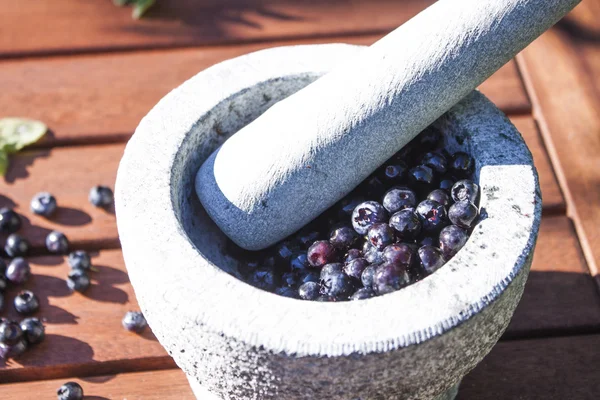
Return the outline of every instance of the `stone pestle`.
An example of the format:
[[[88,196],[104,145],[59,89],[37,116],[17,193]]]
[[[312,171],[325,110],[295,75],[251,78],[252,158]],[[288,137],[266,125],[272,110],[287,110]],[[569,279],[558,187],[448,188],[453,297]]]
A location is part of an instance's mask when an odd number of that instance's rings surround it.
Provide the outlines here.
[[[303,89],[274,105],[261,116],[236,133],[211,155],[198,171],[195,184],[198,197],[208,213],[225,234],[241,247],[251,250],[266,248],[296,231],[334,204],[425,128],[453,106],[578,4],[581,0],[440,0],[362,52],[357,59],[340,60],[339,66]]]

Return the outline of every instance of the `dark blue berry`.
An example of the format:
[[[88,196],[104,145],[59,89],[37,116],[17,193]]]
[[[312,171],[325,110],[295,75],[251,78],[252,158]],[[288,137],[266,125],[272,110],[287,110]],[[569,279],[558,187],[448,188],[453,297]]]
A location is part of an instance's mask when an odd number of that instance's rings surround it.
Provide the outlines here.
[[[390,219],[389,224],[396,232],[397,239],[407,241],[415,239],[420,234],[422,227],[420,218],[416,213],[409,209],[404,209],[392,215]]]
[[[373,284],[375,273],[378,267],[374,265],[370,265],[364,269],[362,274],[361,275],[361,281],[364,287],[367,288],[373,288]]]
[[[372,247],[366,254],[365,252],[364,258],[371,264],[380,265],[383,261],[383,252],[379,250],[374,247]]]
[[[89,255],[86,251],[80,250],[69,253],[68,258],[68,262],[69,266],[73,269],[78,268],[85,270],[89,270],[91,267],[91,260]]]
[[[354,229],[348,226],[341,226],[332,230],[329,241],[334,246],[339,249],[344,250],[349,248],[356,243],[358,239],[358,235]]]
[[[313,270],[312,271],[308,270],[306,270],[299,273],[298,278],[299,283],[302,284],[308,282],[319,282],[320,278],[320,273]]]
[[[341,200],[338,207],[338,216],[342,219],[347,220],[352,214],[354,210],[357,206],[365,201],[365,197],[357,195],[353,195],[352,197],[348,196]]]
[[[31,274],[31,269],[29,264],[24,258],[17,257],[10,262],[6,271],[6,278],[11,282],[17,284],[22,284],[26,282]]]
[[[90,190],[89,195],[89,202],[93,205],[97,207],[108,207],[113,204],[114,198],[113,191],[109,187],[103,186],[95,186]]]
[[[86,291],[91,285],[90,279],[86,270],[75,268],[76,269],[71,269],[69,273],[66,281],[68,288],[72,291],[76,291],[82,293]]]
[[[387,184],[397,184],[403,182],[406,178],[408,168],[406,164],[400,161],[391,164],[384,166],[381,174],[382,180]]]
[[[355,259],[363,257],[362,256],[362,251],[358,249],[354,248],[350,249],[349,249],[345,256],[345,257],[344,261],[347,263]]]
[[[466,178],[470,176],[474,172],[475,164],[474,160],[471,156],[466,153],[462,152],[456,152],[452,157],[450,165],[450,169],[455,176],[459,177]]]
[[[5,247],[5,252],[11,257],[20,257],[25,256],[29,252],[30,246],[29,242],[21,236],[17,234],[13,233],[13,234],[9,235],[6,240]]]
[[[448,168],[448,164],[447,160],[443,154],[436,152],[429,152],[431,153],[426,153],[422,159],[421,163],[426,166],[430,167],[435,173],[441,174],[445,174]]]
[[[378,267],[375,273],[373,283],[373,288],[376,293],[380,295],[392,292],[400,289],[410,284],[410,277],[406,267],[390,263],[385,263]]]
[[[439,185],[438,184],[439,189],[443,190],[449,194],[453,186],[456,181],[457,180],[452,177],[446,176],[441,179]]]
[[[414,189],[419,193],[426,193],[433,189],[435,181],[433,170],[429,167],[424,165],[420,165],[415,167],[410,170],[408,175],[409,181],[414,185]]]
[[[368,230],[368,238],[372,245],[378,250],[382,250],[388,245],[395,241],[395,237],[394,230],[386,223],[374,223]]]
[[[249,283],[253,286],[268,291],[273,291],[277,285],[277,279],[275,273],[273,269],[268,267],[260,267],[252,272],[249,278]]]
[[[5,319],[0,322],[0,343],[11,346],[17,344],[23,336],[23,332],[20,326],[17,322]]]
[[[398,243],[387,246],[383,251],[383,256],[384,262],[406,267],[412,265],[415,255],[414,249],[410,245],[403,243]]]
[[[419,242],[419,247],[424,246],[437,246],[439,241],[437,237],[429,236],[424,236]]]
[[[339,263],[331,263],[326,265],[321,269],[320,274],[320,280],[327,279],[328,276],[332,274],[336,274],[343,271],[343,264]]]
[[[348,298],[355,290],[355,286],[350,277],[343,273],[340,269],[339,271],[333,271],[330,273],[325,275],[321,274],[321,279],[320,283],[321,287],[321,294],[327,296],[334,298],[337,300],[343,300]]]
[[[295,273],[291,272],[287,272],[282,275],[281,280],[282,287],[297,287],[299,284],[298,275]]]
[[[278,243],[275,247],[275,254],[278,259],[277,261],[287,265],[290,261],[293,255],[300,250],[300,246],[292,241],[285,241]]]
[[[320,268],[327,264],[335,262],[338,260],[338,252],[334,246],[330,242],[322,240],[314,242],[309,248],[307,252],[307,256],[309,264],[314,267]]]
[[[275,293],[281,296],[291,298],[298,298],[298,293],[296,289],[291,287],[278,287],[275,291]]]
[[[361,300],[370,298],[375,296],[375,295],[372,290],[371,290],[367,288],[362,288],[358,290],[355,293],[350,296],[350,300]]]
[[[383,204],[384,208],[392,214],[406,208],[411,208],[416,206],[417,202],[417,198],[416,194],[413,190],[406,188],[400,187],[396,187],[389,190],[385,195],[383,199]]]
[[[47,250],[52,253],[59,254],[66,254],[69,248],[69,244],[68,240],[64,234],[58,231],[51,231],[47,236],[45,241]]]
[[[446,210],[442,204],[432,200],[423,200],[417,207],[415,211],[420,218],[423,232],[427,234],[439,232],[442,228],[448,224],[448,220]]]
[[[476,203],[479,195],[479,188],[477,184],[472,181],[467,179],[463,179],[456,182],[453,186],[451,190],[451,194],[454,201],[457,202],[467,200],[473,203]]]
[[[302,271],[309,267],[308,259],[306,253],[302,252],[304,253],[297,253],[293,255],[290,261],[290,270],[294,272],[297,272]]]
[[[363,272],[365,268],[369,266],[369,264],[366,259],[362,258],[358,258],[351,261],[344,265],[343,269],[344,273],[350,277],[360,281]]]
[[[319,239],[321,235],[318,231],[312,230],[302,230],[295,236],[304,248],[307,248],[313,243]]]
[[[145,330],[147,326],[147,322],[145,318],[141,312],[137,311],[128,311],[125,315],[122,320],[122,326],[127,330],[133,332],[140,333]]]
[[[468,237],[467,232],[463,229],[455,225],[449,225],[443,229],[440,233],[439,238],[439,246],[445,258],[448,260],[452,257],[466,244]]]
[[[36,312],[39,308],[39,300],[36,295],[32,292],[28,290],[24,290],[17,294],[14,300],[14,307],[16,311],[20,314],[31,314]]]
[[[361,235],[365,235],[371,225],[380,222],[387,222],[388,214],[384,207],[376,201],[366,201],[357,206],[354,210],[352,216],[352,225],[356,232]]]
[[[82,387],[78,383],[74,382],[67,382],[61,386],[57,391],[58,400],[80,400],[84,399],[84,393]]]
[[[20,322],[20,327],[23,333],[23,337],[24,337],[28,344],[36,344],[41,342],[45,337],[45,328],[41,321],[37,318],[26,318]]]
[[[428,245],[419,248],[418,253],[421,267],[427,274],[431,274],[443,266],[446,262],[443,255],[442,251],[436,247]]]
[[[47,192],[42,192],[36,194],[32,199],[30,203],[30,208],[33,213],[43,216],[48,217],[52,216],[55,212],[57,208],[57,204],[56,200],[54,196]]]
[[[478,208],[474,204],[467,200],[463,200],[456,203],[451,206],[448,212],[448,216],[451,222],[456,225],[463,228],[468,229],[472,227],[476,221],[478,216]]]
[[[451,202],[451,199],[447,192],[441,189],[434,189],[433,191],[428,194],[427,199],[435,201],[441,204],[446,207],[450,206]]]
[[[5,207],[0,209],[0,233],[13,233],[17,231],[21,228],[21,219],[19,215],[13,210]]]
[[[23,337],[17,343],[13,345],[8,345],[0,342],[0,359],[7,359],[11,358],[14,359],[18,357],[24,353],[27,349],[27,343]]]
[[[298,292],[299,297],[304,300],[316,300],[320,295],[320,285],[316,282],[306,282],[299,287]]]

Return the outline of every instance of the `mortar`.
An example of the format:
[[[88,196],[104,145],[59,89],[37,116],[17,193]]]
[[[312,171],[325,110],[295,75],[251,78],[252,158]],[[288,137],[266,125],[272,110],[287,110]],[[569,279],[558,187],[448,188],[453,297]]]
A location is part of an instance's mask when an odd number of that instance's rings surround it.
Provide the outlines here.
[[[411,286],[378,298],[342,303],[318,303],[287,298],[256,289],[236,278],[238,261],[226,252],[227,239],[205,212],[194,191],[194,179],[199,166],[225,140],[277,102],[313,81],[339,63],[364,51],[359,47],[338,44],[289,47],[266,50],[229,60],[201,72],[162,99],[141,122],[127,146],[119,169],[116,186],[116,207],[118,226],[126,265],[140,306],[158,339],[185,372],[198,399],[452,399],[460,379],[488,353],[504,331],[521,296],[530,265],[541,218],[541,200],[538,179],[530,153],[516,129],[502,113],[480,93],[473,92],[434,123],[444,132],[449,149],[470,152],[476,159],[476,180],[481,188],[480,207],[482,218],[464,248],[438,272]]]

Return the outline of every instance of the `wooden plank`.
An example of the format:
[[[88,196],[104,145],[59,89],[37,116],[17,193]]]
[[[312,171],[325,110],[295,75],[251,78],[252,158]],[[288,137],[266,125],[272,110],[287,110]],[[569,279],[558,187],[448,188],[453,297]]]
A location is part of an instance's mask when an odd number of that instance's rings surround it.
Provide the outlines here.
[[[405,0],[401,2],[386,0],[373,0],[368,2],[352,0],[313,1],[273,0],[180,0],[158,1],[156,7],[141,21],[132,21],[129,8],[116,8],[108,1],[87,1],[55,0],[48,2],[29,0],[16,1],[0,0],[0,57],[132,49],[264,41],[283,39],[380,33],[391,31],[435,1],[431,0]],[[48,20],[52,26],[48,29]]]
[[[575,233],[570,220],[563,216],[543,218],[531,270],[522,299],[504,336],[506,338],[558,335],[587,332],[600,332],[600,295],[597,291],[584,259]]]
[[[600,365],[600,335],[501,342],[492,351],[462,382],[457,400],[487,400],[508,399],[531,400],[537,399],[552,400],[574,399],[581,400],[596,400],[600,391],[600,383],[597,366]]]
[[[45,340],[18,359],[0,367],[0,382],[46,379],[75,375],[104,374],[126,371],[172,368],[175,364],[149,330],[140,335],[129,333],[122,328],[121,319],[128,310],[140,310],[129,282],[120,250],[105,250],[92,259],[98,271],[92,274],[93,284],[85,294],[71,293],[64,282],[70,268],[60,256],[30,258],[33,276],[23,287],[33,291],[40,299],[40,309],[36,315],[45,321],[47,335]],[[2,316],[20,319],[9,303],[20,288],[12,288],[5,296],[7,303]]]
[[[124,141],[129,137],[143,116],[167,93],[198,72],[220,61],[265,48],[291,44],[308,43],[307,41],[281,42],[215,48],[140,52],[123,54],[107,54],[98,56],[58,57],[43,59],[13,60],[0,63],[0,109],[3,115],[26,116],[44,121],[53,132],[45,138],[41,146],[47,146],[78,143]],[[503,110],[509,114],[529,112],[530,105],[514,62],[511,62],[482,85],[482,91]],[[333,41],[359,44],[369,44],[375,41],[378,35],[358,38],[340,37]]]
[[[588,265],[594,275],[599,275],[600,259],[600,208],[598,204],[600,197],[600,157],[600,95],[590,77],[589,64],[580,58],[581,53],[576,45],[578,39],[569,34],[568,30],[555,28],[544,34],[524,51],[518,58],[526,84],[534,105],[534,115],[537,119],[561,186],[567,202],[567,213],[574,221]],[[594,54],[600,54],[600,47],[596,40]],[[600,18],[595,18],[595,29],[600,29]],[[583,6],[590,3],[584,1]]]
[[[48,380],[33,382],[8,384],[0,385],[0,397],[8,399],[34,400],[55,398],[56,390],[68,380],[77,382],[82,386],[86,399],[103,399],[152,400],[196,400],[190,388],[184,373],[178,369],[172,370],[129,373],[114,375],[87,377],[82,377],[78,374],[78,378],[73,377],[53,380]]]
[[[11,206],[24,217],[24,223],[20,233],[28,239],[35,248],[44,250],[45,246],[45,237],[52,230],[59,230],[67,236],[73,248],[103,248],[119,246],[114,213],[114,208],[106,210],[92,206],[88,201],[89,189],[95,185],[106,185],[113,189],[118,165],[124,149],[123,144],[80,147],[58,148],[50,150],[38,150],[26,151],[11,158],[11,164],[5,179],[0,181],[0,207]],[[31,198],[39,191],[49,191],[56,197],[59,207],[55,216],[49,219],[33,214],[29,208]]]

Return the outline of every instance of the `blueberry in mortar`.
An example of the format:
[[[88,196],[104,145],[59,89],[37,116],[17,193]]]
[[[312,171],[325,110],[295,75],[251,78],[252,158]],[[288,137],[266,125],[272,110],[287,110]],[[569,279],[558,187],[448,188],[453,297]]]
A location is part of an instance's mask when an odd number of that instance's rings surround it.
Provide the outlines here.
[[[398,240],[413,240],[420,234],[422,227],[421,221],[418,215],[410,209],[404,209],[392,215],[389,222],[390,227],[394,229]]]
[[[467,200],[463,200],[456,203],[451,206],[448,212],[448,216],[451,222],[456,225],[461,227],[467,229],[471,228],[475,223],[477,219],[479,212],[477,207],[471,202]]]
[[[451,191],[452,199],[456,202],[467,200],[474,203],[478,201],[477,200],[479,195],[479,186],[472,181],[467,179],[463,179],[456,182],[452,187]]]
[[[412,190],[404,187],[395,187],[386,192],[383,199],[383,206],[388,212],[392,214],[406,208],[415,207],[417,204],[417,197],[416,193]]]
[[[368,238],[372,245],[378,250],[382,250],[388,245],[395,241],[395,237],[394,230],[386,223],[374,223],[368,230]]]
[[[445,258],[449,259],[455,255],[466,243],[468,238],[468,233],[463,229],[455,225],[449,225],[443,229],[440,233],[439,238],[439,246]]]
[[[432,200],[424,200],[419,204],[415,210],[421,221],[423,233],[424,232],[428,234],[439,232],[442,228],[448,224],[448,220],[446,210],[442,204]]]
[[[374,224],[380,222],[387,222],[388,214],[384,207],[376,201],[366,201],[357,206],[352,213],[352,223],[353,227],[358,234],[363,235],[367,233],[369,227]]]

